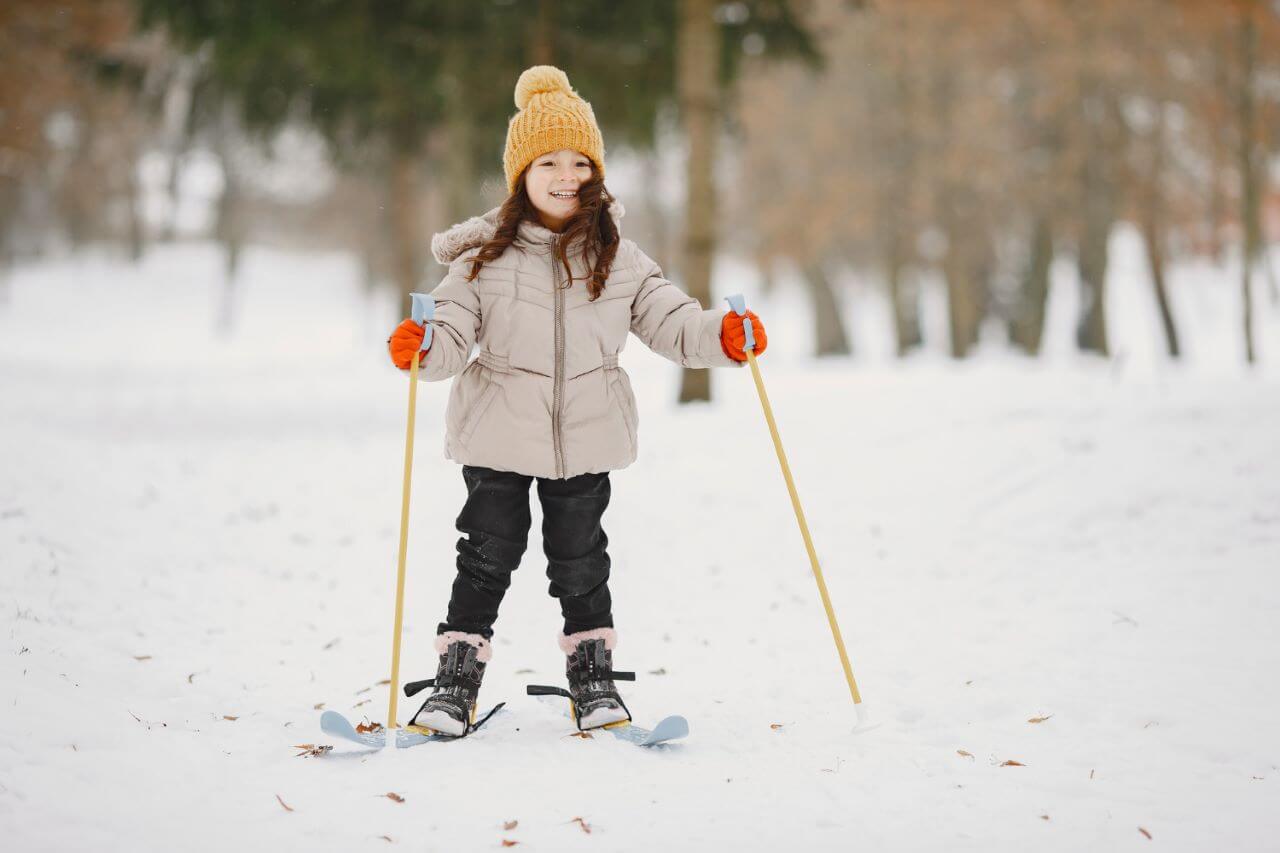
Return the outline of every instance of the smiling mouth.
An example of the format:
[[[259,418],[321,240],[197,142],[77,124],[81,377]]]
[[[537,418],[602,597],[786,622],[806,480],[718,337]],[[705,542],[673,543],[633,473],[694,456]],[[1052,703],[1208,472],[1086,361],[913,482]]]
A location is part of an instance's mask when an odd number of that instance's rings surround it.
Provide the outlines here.
[[[562,200],[570,200],[577,197],[577,192],[561,191],[553,191],[549,194],[555,198]]]

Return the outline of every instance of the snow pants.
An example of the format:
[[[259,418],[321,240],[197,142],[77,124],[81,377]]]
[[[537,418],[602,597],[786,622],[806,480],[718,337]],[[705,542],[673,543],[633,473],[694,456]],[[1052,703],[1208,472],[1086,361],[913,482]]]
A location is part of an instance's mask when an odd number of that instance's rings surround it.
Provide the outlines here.
[[[535,478],[543,513],[542,535],[551,595],[559,600],[566,634],[613,626],[609,588],[610,560],[606,550],[608,541],[600,520],[609,503],[611,488],[608,473],[585,474],[565,479],[547,479],[475,466],[462,466],[468,496],[455,524],[463,536],[457,542],[457,571],[445,621],[438,626],[438,633],[453,631],[478,634],[490,640],[502,600],[526,549],[531,522],[529,491]]]

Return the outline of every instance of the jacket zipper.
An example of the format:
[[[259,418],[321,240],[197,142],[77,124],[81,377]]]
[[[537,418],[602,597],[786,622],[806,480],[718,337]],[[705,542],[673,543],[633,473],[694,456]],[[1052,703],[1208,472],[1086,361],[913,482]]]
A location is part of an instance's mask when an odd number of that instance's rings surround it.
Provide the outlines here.
[[[556,255],[558,237],[553,237],[551,245],[551,259],[554,296],[555,352],[553,387],[553,404],[552,421],[556,474],[557,478],[564,478],[563,444],[561,429],[563,393],[564,355],[564,325],[563,321],[564,303],[564,296],[559,283],[559,271]]]

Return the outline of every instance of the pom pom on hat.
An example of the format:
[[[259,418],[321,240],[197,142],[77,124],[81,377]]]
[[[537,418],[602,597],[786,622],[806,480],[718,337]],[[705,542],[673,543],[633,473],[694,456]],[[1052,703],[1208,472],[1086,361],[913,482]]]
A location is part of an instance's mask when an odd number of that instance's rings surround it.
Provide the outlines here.
[[[526,109],[534,95],[560,92],[566,95],[574,94],[567,76],[565,72],[553,66],[543,65],[528,68],[520,76],[516,85],[514,98],[516,107],[521,110]]]
[[[515,89],[514,98],[518,111],[509,122],[503,160],[508,192],[514,192],[524,169],[536,158],[544,154],[562,149],[571,149],[588,156],[593,162],[600,176],[604,176],[604,147],[601,133],[590,104],[574,91],[565,72],[553,66],[541,65],[528,68],[520,75]]]

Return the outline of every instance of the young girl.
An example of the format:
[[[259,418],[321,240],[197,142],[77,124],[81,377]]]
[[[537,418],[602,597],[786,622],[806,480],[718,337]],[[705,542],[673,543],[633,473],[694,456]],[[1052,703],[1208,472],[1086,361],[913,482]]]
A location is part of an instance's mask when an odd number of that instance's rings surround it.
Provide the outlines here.
[[[627,467],[637,456],[637,412],[630,382],[617,361],[630,331],[656,352],[685,367],[742,366],[745,361],[743,319],[732,312],[708,310],[666,280],[658,266],[618,231],[623,210],[604,186],[603,142],[591,106],[571,89],[567,75],[552,66],[535,66],[521,74],[515,90],[516,113],[509,123],[503,163],[509,194],[503,205],[433,237],[432,253],[450,272],[432,293],[436,303],[430,349],[419,354],[425,331],[410,319],[401,323],[388,342],[393,362],[404,371],[417,356],[422,380],[433,381],[455,376],[446,411],[445,455],[461,464],[468,495],[458,518],[457,571],[445,621],[439,624],[435,647],[440,656],[434,690],[411,722],[455,737],[466,734],[471,726],[499,606],[524,552],[531,523],[528,491],[535,480],[543,511],[542,535],[551,595],[559,599],[565,625],[559,638],[578,725],[584,730],[631,718],[614,684],[611,655],[616,642],[608,583],[611,562],[601,519],[610,499],[609,471]],[[760,320],[750,311],[759,355],[768,343]]]

